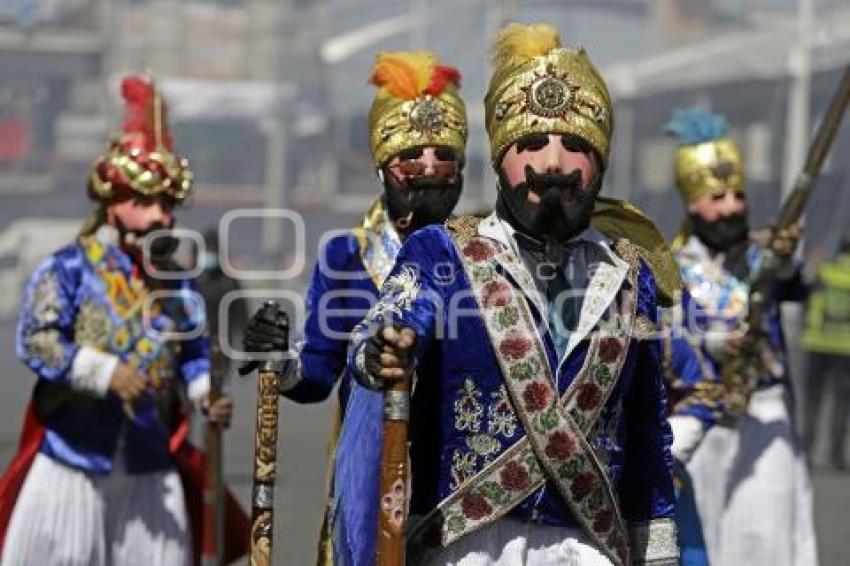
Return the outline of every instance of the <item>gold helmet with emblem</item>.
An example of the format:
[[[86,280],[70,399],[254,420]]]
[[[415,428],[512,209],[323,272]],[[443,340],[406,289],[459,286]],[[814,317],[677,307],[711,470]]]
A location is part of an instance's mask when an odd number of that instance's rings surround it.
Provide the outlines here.
[[[493,60],[495,67],[485,98],[485,122],[491,145],[491,157],[494,168],[498,169],[504,154],[517,140],[531,133],[573,134],[585,140],[597,153],[603,166],[607,165],[613,126],[612,103],[605,83],[583,48],[572,49],[562,47],[558,31],[548,24],[509,24],[497,35],[493,48]]]
[[[167,117],[166,108],[160,92],[152,78],[141,75],[129,75],[121,81],[121,92],[125,107],[125,116],[121,132],[111,136],[106,154],[97,159],[90,174],[88,188],[90,199],[104,203],[120,192],[131,191],[145,196],[168,195],[178,203],[182,202],[190,195],[193,188],[193,176],[187,160],[174,152]]]
[[[703,196],[730,190],[742,194],[745,189],[745,181],[742,154],[738,146],[728,135],[728,124],[725,118],[700,107],[677,109],[665,127],[665,132],[676,137],[680,145],[676,151],[674,170],[677,187],[686,205]]]
[[[378,88],[369,115],[369,134],[370,148],[375,166],[381,167],[402,150],[425,146],[438,146],[452,148],[462,161],[467,137],[467,123],[465,105],[459,94],[460,74],[456,69],[438,64],[437,56],[427,51],[409,51],[405,52],[385,52],[378,54],[370,77],[370,83]]]
[[[563,48],[557,30],[546,24],[513,24],[508,25],[497,34],[493,47],[494,70],[485,98],[485,123],[491,146],[491,159],[494,169],[499,170],[505,152],[520,139],[529,134],[561,134],[578,136],[597,153],[602,169],[607,168],[614,123],[612,102],[605,82],[583,48]],[[628,202],[597,196],[591,221],[594,227],[614,240],[622,238],[637,246],[641,257],[649,263],[656,280],[659,304],[669,305],[676,301],[681,285],[676,262],[662,234],[645,214]]]

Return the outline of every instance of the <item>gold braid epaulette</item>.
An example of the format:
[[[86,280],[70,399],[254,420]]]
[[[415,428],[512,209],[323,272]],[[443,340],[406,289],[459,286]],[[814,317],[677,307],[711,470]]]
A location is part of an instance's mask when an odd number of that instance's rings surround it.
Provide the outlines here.
[[[478,226],[482,220],[481,216],[469,215],[458,215],[450,218],[446,221],[445,226],[458,242],[466,242],[476,235]]]

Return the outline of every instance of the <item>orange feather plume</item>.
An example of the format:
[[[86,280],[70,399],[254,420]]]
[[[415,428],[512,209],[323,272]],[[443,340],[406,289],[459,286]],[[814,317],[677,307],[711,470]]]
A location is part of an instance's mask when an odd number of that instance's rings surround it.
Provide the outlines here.
[[[436,58],[433,54],[426,52],[387,52],[378,55],[369,80],[371,84],[384,89],[394,97],[405,100],[411,100],[421,95],[431,81],[433,76]]]

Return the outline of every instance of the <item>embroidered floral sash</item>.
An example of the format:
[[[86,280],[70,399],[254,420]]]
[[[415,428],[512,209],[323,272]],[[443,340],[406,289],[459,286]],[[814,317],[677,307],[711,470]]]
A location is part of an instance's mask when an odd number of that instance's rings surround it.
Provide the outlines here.
[[[629,564],[629,549],[626,529],[610,482],[587,439],[616,384],[627,354],[635,318],[637,257],[628,243],[618,244],[618,251],[630,260],[630,288],[623,292],[617,325],[593,333],[584,364],[563,397],[559,398],[544,346],[525,298],[496,268],[497,264],[519,263],[520,259],[509,250],[487,239],[473,236],[473,229],[456,233],[457,245],[489,335],[495,350],[515,412],[521,418],[528,436],[512,446],[442,502],[411,531],[408,546],[408,555],[418,559],[505,515],[551,478],[576,518],[603,552],[617,565]]]

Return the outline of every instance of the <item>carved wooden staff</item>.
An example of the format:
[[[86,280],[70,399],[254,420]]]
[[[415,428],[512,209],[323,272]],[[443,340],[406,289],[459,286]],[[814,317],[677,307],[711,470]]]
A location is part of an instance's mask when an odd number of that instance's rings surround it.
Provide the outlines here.
[[[273,523],[274,486],[276,478],[276,462],[278,419],[278,391],[279,373],[276,362],[266,360],[260,368],[258,380],[255,442],[255,461],[252,496],[251,549],[250,566],[271,566],[273,557]],[[269,301],[264,305],[262,316],[282,328],[288,330],[288,320],[285,314],[275,302]]]
[[[379,520],[376,550],[376,562],[378,566],[403,566],[405,562],[405,530],[408,476],[407,462],[408,426],[410,407],[410,379],[403,379],[397,382],[384,393],[384,416],[382,449]]]
[[[205,431],[205,471],[203,501],[203,523],[202,562],[203,566],[224,566],[224,519],[222,465],[222,428],[220,423],[207,421]],[[211,383],[209,395],[209,402],[211,406],[222,396],[225,360],[217,343],[212,345],[211,356]]]

